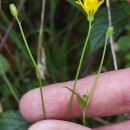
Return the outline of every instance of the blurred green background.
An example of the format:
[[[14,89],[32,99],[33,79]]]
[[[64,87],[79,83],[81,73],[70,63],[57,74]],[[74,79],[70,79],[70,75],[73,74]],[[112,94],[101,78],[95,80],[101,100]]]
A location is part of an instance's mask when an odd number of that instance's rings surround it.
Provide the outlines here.
[[[32,89],[38,87],[38,83],[35,72],[28,55],[21,36],[17,23],[15,23],[11,14],[9,10],[9,4],[14,3],[18,6],[22,3],[22,8],[19,14],[19,19],[22,20],[22,25],[33,56],[37,61],[37,55],[40,50],[38,48],[38,44],[39,30],[41,22],[41,18],[42,0],[37,1],[35,0],[1,0],[0,21],[0,130],[25,130],[31,125],[23,118],[18,111],[18,104],[12,93],[12,89],[19,99],[23,94]],[[85,13],[79,6],[75,4],[75,0],[47,0],[45,6],[45,12],[43,33],[42,42],[42,47],[45,51],[45,57],[38,57],[41,60],[43,60],[43,74],[45,74],[45,77],[41,84],[45,85],[60,82],[62,82],[74,79],[77,67],[84,42],[87,34],[88,24]],[[111,0],[112,21],[114,28],[114,39],[118,65],[119,69],[125,68],[130,66],[130,20],[129,22],[130,14],[130,5],[125,1]],[[96,73],[101,59],[104,42],[105,32],[108,26],[108,17],[107,12],[106,5],[105,2],[96,14],[93,28],[92,29],[91,35],[84,59],[80,76],[80,78],[91,75]],[[110,45],[108,45],[107,50],[106,56],[102,72],[114,70],[114,68]],[[106,117],[101,119],[107,123],[117,122],[125,119],[126,118],[123,114],[118,116]],[[103,125],[105,124],[99,120],[95,119],[88,119],[87,124],[89,126],[92,128]],[[11,30],[7,38],[4,36],[8,34],[8,28],[14,23],[14,25]],[[80,119],[74,121],[78,123],[82,123]],[[3,39],[5,41],[2,43]]]

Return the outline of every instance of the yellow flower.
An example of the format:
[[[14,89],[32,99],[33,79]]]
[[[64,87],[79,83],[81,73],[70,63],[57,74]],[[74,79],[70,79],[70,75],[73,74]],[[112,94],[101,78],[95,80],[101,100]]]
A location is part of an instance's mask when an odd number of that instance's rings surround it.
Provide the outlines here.
[[[83,0],[83,3],[81,0],[77,0],[76,3],[82,6],[82,7],[87,14],[88,15],[88,19],[91,23],[94,19],[94,15],[97,11],[99,7],[104,1],[105,0]]]

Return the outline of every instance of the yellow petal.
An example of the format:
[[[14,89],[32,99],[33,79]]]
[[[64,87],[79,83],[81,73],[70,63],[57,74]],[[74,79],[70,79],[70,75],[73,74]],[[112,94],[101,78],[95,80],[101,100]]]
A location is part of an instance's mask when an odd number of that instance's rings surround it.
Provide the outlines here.
[[[84,5],[81,0],[77,0],[76,3],[82,6],[82,7],[87,14],[87,11]]]
[[[98,8],[104,1],[105,0],[100,0],[102,1],[98,2]]]
[[[94,12],[96,13],[101,4],[105,1],[103,0],[102,0],[95,5],[94,6]]]
[[[101,1],[97,0],[83,0],[83,3],[81,0],[77,0],[76,3],[82,6],[82,7],[87,14],[88,15],[94,15],[97,11],[99,7],[104,1],[105,0],[99,0]]]
[[[82,4],[81,0],[77,0],[76,3],[80,5]]]

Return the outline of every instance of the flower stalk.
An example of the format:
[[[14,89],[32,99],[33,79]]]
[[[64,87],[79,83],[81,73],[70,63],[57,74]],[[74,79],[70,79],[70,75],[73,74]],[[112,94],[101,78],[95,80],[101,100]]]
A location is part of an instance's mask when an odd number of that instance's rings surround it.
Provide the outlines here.
[[[73,87],[72,92],[70,99],[70,101],[67,113],[67,121],[70,117],[70,113],[72,105],[74,94],[74,90],[75,92],[76,85],[79,75],[81,68],[82,63],[84,56],[87,44],[89,39],[92,26],[92,22],[94,21],[94,16],[98,9],[104,1],[105,0],[99,0],[101,1],[97,0],[83,0],[83,3],[81,0],[77,0],[76,3],[80,5],[84,10],[86,12],[88,21],[89,21],[89,26],[88,33],[83,49],[79,63],[75,78]]]
[[[104,60],[107,46],[107,43],[110,36],[111,35],[113,34],[113,27],[111,26],[109,27],[108,28],[106,32],[105,44],[104,47],[102,56],[100,64],[97,75],[96,76],[96,77],[91,90],[89,95],[88,96],[88,97],[85,109],[83,111],[83,125],[86,125],[86,120],[85,122],[86,115],[86,111],[87,109],[93,94],[98,80],[101,72]]]
[[[89,22],[89,28],[87,37],[85,42],[81,56],[78,67],[76,74],[76,76],[74,82],[73,88],[71,96],[69,105],[67,115],[67,121],[70,117],[70,113],[72,105],[73,97],[74,97],[74,93],[76,86],[76,85],[79,75],[81,68],[82,63],[84,56],[85,52],[88,42],[89,39],[92,26],[92,24],[93,23]]]
[[[40,72],[32,55],[30,50],[26,39],[22,28],[21,23],[18,18],[18,12],[16,6],[14,4],[10,4],[10,8],[11,14],[15,17],[17,21],[22,35],[23,39],[24,42],[29,55],[33,65],[34,65],[38,78],[39,82],[40,90],[41,99],[42,103],[43,119],[46,119],[46,113],[45,109],[43,96],[42,89],[41,77]]]

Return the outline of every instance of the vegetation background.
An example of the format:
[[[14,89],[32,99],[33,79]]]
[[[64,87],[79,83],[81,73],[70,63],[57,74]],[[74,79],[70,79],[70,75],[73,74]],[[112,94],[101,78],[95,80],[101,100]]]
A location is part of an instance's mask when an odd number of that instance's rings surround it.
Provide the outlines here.
[[[12,94],[13,92],[17,95],[19,99],[23,94],[32,89],[38,87],[38,83],[35,72],[28,55],[25,47],[17,24],[12,17],[9,10],[9,4],[14,2],[17,6],[21,5],[22,9],[20,13],[19,12],[19,17],[22,21],[22,25],[28,42],[33,55],[36,59],[40,59],[41,70],[43,73],[43,79],[42,84],[45,85],[54,83],[58,82],[62,82],[74,79],[75,74],[79,60],[83,45],[85,40],[88,27],[88,23],[86,20],[86,16],[83,11],[79,6],[75,4],[75,0],[50,0],[46,1],[45,10],[44,24],[42,42],[42,46],[38,49],[39,38],[39,30],[41,22],[41,18],[42,0],[37,1],[35,0],[4,0],[0,1],[1,8],[0,11],[0,130],[26,130],[31,124],[24,119],[23,119],[18,110],[18,103],[16,99]],[[120,69],[130,67],[130,10],[130,6],[127,1],[111,0],[112,21],[114,28],[114,32],[115,49],[117,57],[118,67]],[[95,17],[94,25],[92,30],[91,35],[83,63],[80,78],[91,75],[96,73],[99,65],[102,54],[102,48],[103,50],[105,32],[108,26],[108,18],[107,13],[106,4],[104,3],[97,13]],[[87,125],[93,128],[104,124],[108,124],[113,122],[117,122],[125,119],[127,117],[124,115],[118,115],[120,116],[105,117],[101,119],[87,119]],[[104,66],[102,72],[113,70],[114,68],[110,46],[108,45]],[[81,123],[81,119],[76,119],[74,122]],[[42,47],[45,51],[45,56],[41,51]],[[12,25],[10,33],[7,32]],[[39,58],[38,53],[42,54]]]

